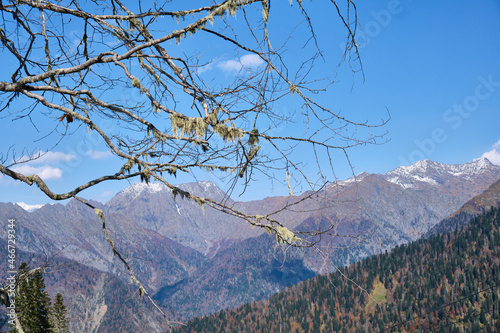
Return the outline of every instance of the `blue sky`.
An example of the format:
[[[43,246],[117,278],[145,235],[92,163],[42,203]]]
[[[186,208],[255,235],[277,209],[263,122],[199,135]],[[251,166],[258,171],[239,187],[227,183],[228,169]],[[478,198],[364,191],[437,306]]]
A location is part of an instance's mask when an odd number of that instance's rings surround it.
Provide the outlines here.
[[[384,173],[401,165],[411,164],[423,158],[449,164],[465,163],[484,155],[500,165],[500,31],[500,1],[446,1],[392,0],[387,1],[366,1],[357,3],[360,25],[365,31],[358,38],[364,74],[357,73],[354,77],[346,64],[333,73],[341,53],[340,44],[345,36],[331,7],[325,11],[316,1],[303,3],[316,27],[318,41],[327,61],[317,63],[317,70],[335,75],[336,82],[320,100],[324,103],[354,120],[375,122],[386,117],[388,109],[392,118],[383,130],[388,132],[386,144],[361,146],[348,152],[355,172]],[[99,175],[101,171],[111,172],[118,164],[98,139],[84,130],[77,130],[71,139],[62,143],[36,163],[22,166],[20,171],[41,173],[56,191],[66,191]],[[52,145],[39,140],[47,133],[23,130],[32,125],[25,119],[12,122],[10,118],[2,118],[2,131],[0,135],[0,151],[4,152],[12,145],[50,149]],[[223,45],[207,43],[195,44],[198,49],[214,59],[214,63],[201,75],[230,76],[232,68],[242,62],[250,66],[255,59],[240,53],[236,54]],[[38,189],[9,179],[4,176],[0,178],[0,201],[38,204],[50,202]],[[266,178],[261,177],[238,199],[247,200],[288,193],[287,186],[275,182],[272,188]],[[279,41],[296,8],[282,10],[278,2],[272,1],[270,24],[271,40]],[[124,182],[111,182],[82,193],[83,197],[91,198],[105,202],[129,184]],[[344,159],[340,158],[334,162],[337,177],[344,180],[353,174]],[[307,50],[291,48],[285,54],[294,66]],[[300,42],[306,25],[302,23],[293,33],[293,38]],[[0,69],[0,81],[9,81],[10,72]],[[277,106],[285,111],[294,111],[293,99],[289,104]],[[202,179],[216,181],[222,188],[225,184],[211,174]],[[186,50],[193,49],[193,42],[186,41],[180,44]],[[173,183],[194,180],[187,178],[180,178]]]

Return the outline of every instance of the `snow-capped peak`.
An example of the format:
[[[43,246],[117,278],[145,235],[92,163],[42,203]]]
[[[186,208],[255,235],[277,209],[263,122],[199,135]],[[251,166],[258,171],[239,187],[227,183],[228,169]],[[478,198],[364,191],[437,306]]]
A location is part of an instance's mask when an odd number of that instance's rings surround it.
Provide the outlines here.
[[[178,186],[182,189],[190,193],[213,199],[226,196],[226,193],[220,189],[218,185],[211,181],[205,180],[206,181],[201,181],[189,183],[181,184]]]
[[[132,200],[144,193],[159,193],[163,191],[167,191],[171,194],[171,191],[169,187],[161,183],[151,183],[147,184],[142,182],[136,182],[119,192],[116,196],[126,196],[128,200]],[[178,187],[183,190],[194,194],[211,197],[215,195],[226,195],[216,184],[210,181],[200,181],[191,183],[179,184]]]
[[[481,157],[469,163],[473,163],[479,168],[487,168],[494,167],[494,165],[489,159],[485,157]]]
[[[122,190],[119,194],[127,196],[132,196],[132,198],[134,198],[138,196],[142,193],[144,192],[155,193],[163,191],[164,189],[168,189],[169,188],[165,185],[160,183],[149,183],[149,184],[141,182],[137,182]]]
[[[421,160],[412,165],[399,167],[389,172],[385,176],[386,180],[399,185],[405,188],[414,187],[416,186],[416,182],[422,182],[434,185],[442,182],[444,176],[448,175],[451,176],[463,178],[465,180],[470,180],[474,177],[484,172],[493,168],[498,168],[491,163],[487,158],[481,158],[464,164],[449,165],[427,160]]]
[[[34,205],[30,205],[23,202],[17,202],[19,203],[14,203],[24,209],[25,211],[32,212],[44,206],[43,204]]]
[[[211,188],[214,189],[219,189],[217,185],[214,183],[210,181],[206,180],[207,181],[202,181],[198,182],[199,186],[200,186],[206,191],[210,190]]]

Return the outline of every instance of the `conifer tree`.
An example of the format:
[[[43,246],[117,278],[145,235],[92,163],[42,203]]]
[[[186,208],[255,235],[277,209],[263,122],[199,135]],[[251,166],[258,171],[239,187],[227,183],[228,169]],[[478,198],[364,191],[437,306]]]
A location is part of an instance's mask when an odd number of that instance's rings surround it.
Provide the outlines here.
[[[28,295],[26,291],[28,287],[28,275],[29,269],[27,264],[24,261],[20,266],[18,271],[17,280],[17,288],[15,298],[16,310],[16,314],[22,327],[24,328],[23,322],[20,320],[28,317],[27,296]],[[14,326],[12,332],[19,333],[19,332]]]
[[[25,333],[37,333],[50,332],[52,328],[50,324],[50,299],[45,289],[44,279],[41,271],[36,271],[33,275],[29,276],[29,268],[26,263],[22,263],[19,269],[17,293],[15,299],[17,315],[22,328]],[[15,327],[13,332],[19,332]]]
[[[67,310],[64,304],[62,295],[59,293],[57,293],[52,309],[51,318],[52,316],[52,322],[53,332],[58,333],[69,333],[69,325],[67,317]]]

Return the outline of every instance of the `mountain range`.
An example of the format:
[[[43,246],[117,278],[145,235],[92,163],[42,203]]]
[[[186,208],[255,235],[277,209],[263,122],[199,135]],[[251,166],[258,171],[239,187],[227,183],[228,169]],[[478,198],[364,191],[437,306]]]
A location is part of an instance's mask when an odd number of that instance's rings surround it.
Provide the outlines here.
[[[194,319],[174,329],[174,333],[222,332],[420,332],[498,332],[500,328],[500,266],[498,260],[500,252],[500,206],[475,206],[483,212],[452,231],[433,235],[427,238],[396,247],[388,252],[367,258],[355,264],[327,275],[321,275],[302,282],[272,296],[267,300],[245,304],[237,308],[224,310],[209,316]],[[498,181],[495,187],[488,190],[489,194],[500,195]]]
[[[420,238],[471,199],[482,193],[500,177],[500,168],[483,159],[460,165],[447,165],[427,160],[420,161],[411,166],[402,166],[384,175],[363,173],[347,180],[330,184],[322,191],[304,199],[309,193],[298,196],[270,197],[260,200],[244,202],[235,202],[213,183],[207,181],[178,185],[182,190],[204,197],[225,201],[229,205],[250,213],[263,215],[277,210],[285,204],[296,203],[275,216],[290,229],[304,230],[332,228],[329,235],[323,235],[315,249],[302,249],[277,247],[272,237],[242,221],[207,207],[203,210],[196,202],[174,197],[168,188],[159,184],[134,183],[104,204],[93,202],[95,206],[103,210],[106,217],[108,231],[119,249],[129,260],[134,271],[155,299],[178,318],[183,320],[264,298],[287,287],[319,274],[327,273],[371,255],[377,254]],[[130,278],[122,265],[113,254],[102,232],[101,226],[94,212],[75,200],[71,200],[64,206],[60,204],[46,205],[30,212],[15,203],[0,203],[0,219],[15,218],[18,222],[17,240],[19,249],[26,252],[55,254],[125,281]],[[1,229],[0,237],[6,240],[6,231]]]

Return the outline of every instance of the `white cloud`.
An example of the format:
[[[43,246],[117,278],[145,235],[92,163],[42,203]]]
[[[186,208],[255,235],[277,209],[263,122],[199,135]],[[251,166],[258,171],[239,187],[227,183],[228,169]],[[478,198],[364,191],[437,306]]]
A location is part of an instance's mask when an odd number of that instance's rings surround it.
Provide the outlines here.
[[[47,165],[37,166],[39,167],[33,167],[24,163],[23,165],[19,165],[12,168],[15,172],[21,173],[25,175],[29,175],[36,174],[45,181],[45,180],[58,179],[62,177],[62,170],[58,168],[51,167]]]
[[[223,69],[227,71],[239,71],[244,68],[254,68],[259,66],[265,62],[258,55],[254,54],[248,54],[250,55],[245,55],[235,60],[229,60],[218,63],[218,67]]]
[[[264,62],[260,56],[255,54],[251,54],[243,56],[240,59],[241,64],[245,67],[257,67],[264,63]]]
[[[76,159],[75,154],[68,154],[61,152],[54,152],[50,151],[46,152],[40,151],[30,156],[33,157],[40,156],[32,160],[27,156],[21,156],[17,161],[18,164],[12,167],[12,171],[18,172],[24,175],[31,175],[36,174],[45,181],[50,180],[61,179],[63,171],[57,167],[49,166],[52,164],[69,161]],[[9,177],[4,177],[0,176],[0,183],[5,184],[10,184],[12,179]]]
[[[41,156],[37,158],[28,162],[28,163],[33,165],[36,164],[45,164],[56,163],[66,161],[70,161],[76,159],[76,156],[72,154],[66,154],[62,152],[54,152],[50,151],[46,152],[40,151],[39,152],[33,155],[34,156],[39,156],[37,155]],[[23,161],[27,161],[29,157],[25,156],[24,156],[20,159]]]
[[[92,159],[104,159],[109,157],[113,155],[112,154],[111,151],[98,151],[90,150],[88,151],[84,154],[88,156]]]
[[[196,70],[197,74],[201,74],[205,72],[209,71],[213,69],[216,62],[217,61],[214,61],[207,64],[199,66]]]
[[[499,165],[500,167],[500,140],[492,146],[492,150],[489,151],[483,154],[481,157],[483,157],[487,158],[491,162],[496,165]]]

